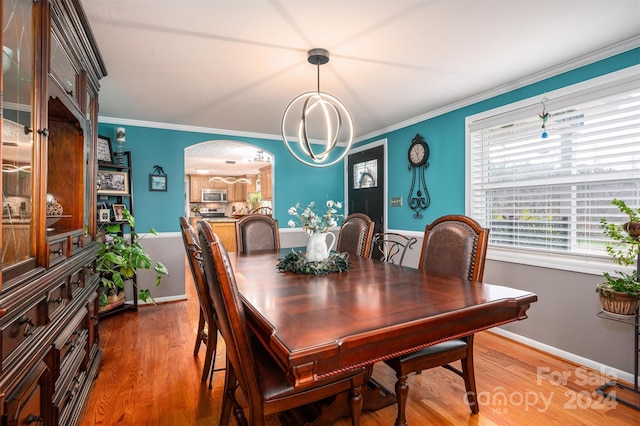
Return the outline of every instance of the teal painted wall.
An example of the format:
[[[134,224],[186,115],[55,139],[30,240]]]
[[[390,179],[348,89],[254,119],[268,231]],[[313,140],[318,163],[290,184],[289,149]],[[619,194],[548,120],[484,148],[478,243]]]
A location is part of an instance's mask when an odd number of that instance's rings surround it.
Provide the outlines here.
[[[640,64],[640,49],[635,49],[486,100],[362,142],[357,145],[388,138],[388,182],[389,196],[403,196],[404,206],[399,208],[388,208],[388,228],[393,229],[420,231],[437,217],[447,214],[465,214],[465,117],[528,98],[635,65]],[[159,232],[179,232],[178,217],[184,214],[185,195],[184,188],[184,148],[201,142],[217,140],[234,140],[253,144],[275,155],[274,171],[275,181],[274,200],[275,216],[283,228],[289,219],[287,210],[297,202],[304,204],[313,201],[320,203],[327,199],[344,200],[344,180],[343,165],[338,165],[323,169],[312,168],[299,163],[288,153],[280,140],[234,137],[212,134],[122,125],[126,129],[126,149],[132,152],[136,221],[139,232],[152,226]],[[423,219],[413,219],[413,211],[405,205],[411,182],[411,173],[408,169],[407,150],[415,133],[420,133],[430,145],[430,155],[426,178],[432,204],[423,212]],[[149,192],[148,179],[154,165],[161,165],[168,176],[168,192]],[[100,123],[99,134],[110,137],[115,141],[115,128],[120,125]]]
[[[465,117],[535,96],[541,96],[545,93],[635,65],[640,64],[640,49],[635,49],[541,81],[483,101],[359,143],[361,145],[386,138],[388,147],[388,183],[389,197],[403,196],[403,207],[388,207],[388,229],[423,231],[426,225],[444,214],[465,214]],[[408,170],[407,152],[413,138],[418,133],[424,137],[430,148],[429,166],[426,172],[426,183],[430,194],[431,202],[430,206],[422,212],[423,217],[419,219],[413,218],[413,211],[407,205],[407,199],[411,182],[412,172]]]
[[[275,185],[274,194],[274,214],[281,227],[285,227],[289,217],[287,210],[297,202],[305,205],[311,201],[321,202],[330,199],[343,201],[343,173],[342,164],[323,169],[311,168],[300,163],[290,155],[280,140],[236,137],[204,133],[162,129],[116,124],[100,123],[99,134],[111,138],[114,143],[116,127],[126,127],[126,141],[124,150],[132,152],[132,179],[134,191],[134,213],[137,231],[141,233],[151,227],[155,228],[157,232],[179,232],[178,218],[184,215],[185,198],[184,173],[184,148],[207,141],[228,140],[245,142],[259,147],[275,155],[274,170]],[[153,172],[155,164],[161,166],[169,178],[167,192],[149,192],[149,175]]]

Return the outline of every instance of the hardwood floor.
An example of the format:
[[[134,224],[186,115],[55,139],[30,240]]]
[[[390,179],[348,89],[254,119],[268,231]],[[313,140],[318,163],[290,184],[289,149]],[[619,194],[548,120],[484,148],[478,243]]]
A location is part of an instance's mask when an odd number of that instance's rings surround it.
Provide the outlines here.
[[[215,372],[212,390],[200,382],[205,351],[204,344],[198,356],[193,356],[198,316],[198,303],[192,283],[187,281],[188,301],[141,307],[138,312],[128,312],[100,321],[100,345],[104,353],[100,373],[93,387],[80,425],[218,425],[224,372]],[[473,416],[463,399],[464,386],[461,378],[442,368],[432,369],[410,377],[410,391],[407,413],[408,425],[471,425],[478,426],[511,425],[635,425],[640,423],[640,412],[621,404],[605,400],[593,391],[605,381],[600,374],[518,344],[489,332],[481,332],[475,338],[475,364],[480,413]],[[395,405],[375,412],[363,414],[361,426],[394,425],[396,413]],[[393,371],[383,365],[376,365],[373,377],[392,390],[395,382]],[[224,367],[224,343],[220,338],[215,368]],[[278,418],[271,417],[268,425],[279,425]],[[339,421],[338,426],[349,426],[350,420]],[[636,403],[640,405],[640,398],[631,394]]]

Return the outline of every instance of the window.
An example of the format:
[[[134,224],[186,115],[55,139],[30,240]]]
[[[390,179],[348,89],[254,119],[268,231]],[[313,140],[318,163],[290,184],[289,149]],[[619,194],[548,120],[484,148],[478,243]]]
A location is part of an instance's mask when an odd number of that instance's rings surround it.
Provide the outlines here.
[[[468,178],[468,214],[490,229],[490,248],[503,250],[504,260],[512,260],[524,254],[554,256],[559,254],[586,259],[604,255],[605,238],[600,227],[600,218],[605,216],[622,224],[626,220],[610,202],[614,198],[624,199],[630,207],[640,206],[640,78],[637,70],[596,85],[591,81],[542,96],[478,115],[467,119]],[[541,116],[543,109],[549,114],[543,130]]]
[[[368,160],[370,161],[362,162],[358,163],[353,166],[353,175],[354,189],[359,189],[377,187],[377,160]]]

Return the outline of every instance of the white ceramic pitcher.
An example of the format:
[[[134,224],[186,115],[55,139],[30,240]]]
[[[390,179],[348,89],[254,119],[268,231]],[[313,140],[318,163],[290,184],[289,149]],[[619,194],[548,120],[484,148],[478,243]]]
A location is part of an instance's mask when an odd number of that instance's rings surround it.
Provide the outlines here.
[[[336,238],[334,234],[330,232],[324,233],[315,233],[309,234],[309,238],[306,253],[306,258],[307,262],[319,262],[329,257],[330,252],[334,245]],[[327,236],[331,236],[331,241],[329,245],[327,245]]]

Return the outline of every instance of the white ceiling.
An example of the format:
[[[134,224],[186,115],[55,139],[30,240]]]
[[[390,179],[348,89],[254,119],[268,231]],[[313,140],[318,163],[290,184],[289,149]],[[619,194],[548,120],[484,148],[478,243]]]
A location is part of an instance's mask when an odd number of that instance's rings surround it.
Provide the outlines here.
[[[261,0],[81,0],[108,70],[108,76],[101,81],[100,120],[134,120],[253,133],[278,137],[283,111],[295,96],[317,88],[316,67],[307,62],[307,50],[320,47],[330,51],[330,62],[320,68],[320,89],[337,97],[352,111],[356,138],[361,138],[462,100],[511,83],[594,52],[632,39],[637,46],[640,33],[640,0]]]

